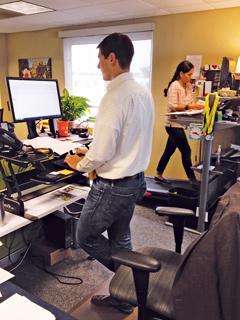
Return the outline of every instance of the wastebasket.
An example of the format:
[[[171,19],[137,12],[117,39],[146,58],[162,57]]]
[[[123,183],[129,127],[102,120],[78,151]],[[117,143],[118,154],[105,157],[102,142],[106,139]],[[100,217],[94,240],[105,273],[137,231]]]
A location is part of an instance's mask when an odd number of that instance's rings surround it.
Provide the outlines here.
[[[199,193],[197,190],[192,190],[184,188],[176,187],[174,187],[168,191],[168,202],[169,206],[174,207],[184,208],[192,210],[195,212],[198,205],[198,201]],[[185,222],[185,226],[192,229],[196,229],[197,227],[197,220],[198,220],[196,216],[191,216],[193,217],[187,217]]]
[[[77,227],[80,217],[82,210],[84,202],[85,204],[85,199],[81,199],[65,207],[64,208],[64,212],[70,214],[72,218],[72,239],[73,243],[72,248],[76,249],[80,247],[79,246],[77,243]]]

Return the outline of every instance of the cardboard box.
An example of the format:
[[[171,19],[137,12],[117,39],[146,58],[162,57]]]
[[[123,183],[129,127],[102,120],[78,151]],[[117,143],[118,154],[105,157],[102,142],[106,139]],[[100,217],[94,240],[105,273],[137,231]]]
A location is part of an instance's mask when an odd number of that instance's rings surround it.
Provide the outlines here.
[[[34,254],[43,256],[46,265],[51,266],[63,260],[71,255],[71,247],[67,249],[61,248],[60,248],[44,239],[40,239],[34,243]]]

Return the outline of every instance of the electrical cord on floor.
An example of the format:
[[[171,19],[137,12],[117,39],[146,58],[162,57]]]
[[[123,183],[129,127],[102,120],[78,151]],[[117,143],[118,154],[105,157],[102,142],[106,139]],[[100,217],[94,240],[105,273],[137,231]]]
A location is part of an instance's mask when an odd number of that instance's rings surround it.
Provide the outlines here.
[[[40,225],[41,226],[39,226],[32,228],[32,225],[30,229],[29,226],[27,226],[21,229],[22,235],[22,240],[17,243],[14,246],[13,244],[15,239],[15,235],[16,235],[15,231],[11,234],[10,244],[8,244],[8,240],[10,236],[10,235],[6,235],[5,249],[6,247],[8,250],[8,261],[12,264],[16,263],[11,260],[11,251],[18,247],[23,243],[27,246],[31,243],[31,241],[29,242],[28,243],[24,233],[26,231],[33,231],[38,230],[38,235],[42,227],[42,221]],[[35,239],[36,241],[36,238]]]
[[[52,272],[51,272],[46,269],[46,265],[44,259],[44,257],[40,255],[41,256],[32,256],[34,255],[30,256],[30,259],[33,265],[39,269],[42,270],[48,274],[52,276],[60,283],[66,285],[79,285],[83,283],[83,281],[80,277],[66,276],[62,275]],[[38,264],[34,263],[32,259],[34,259],[35,258],[41,258],[43,265],[43,267],[39,266]],[[65,282],[60,280],[60,278],[70,279],[77,280],[77,282]]]
[[[27,237],[29,237],[29,236],[28,232],[32,232],[33,231],[38,230],[38,235],[40,231],[42,228],[42,235],[40,235],[39,236],[40,239],[41,237],[42,236],[44,231],[43,230],[43,224],[42,220],[38,220],[40,221],[40,225],[36,226],[38,227],[33,227],[31,224],[29,229],[28,227],[30,226],[24,226],[26,227],[22,228],[22,238],[25,244],[28,246],[29,244],[25,235],[25,232],[27,232]],[[35,221],[36,224],[39,221]]]
[[[29,258],[32,264],[36,267],[42,270],[48,274],[52,276],[62,284],[71,285],[79,285],[83,283],[83,281],[80,277],[66,276],[51,272],[47,270],[45,262],[43,256],[39,256],[29,255]],[[8,271],[11,272],[15,270],[22,264],[34,242],[38,237],[39,235],[40,230],[42,230],[42,223],[36,228],[34,228],[26,231],[33,231],[37,229],[36,235],[35,236],[33,240],[29,243],[28,243],[26,238],[24,234],[24,230],[22,230],[22,236],[23,240],[19,243],[23,242],[28,246],[26,251],[18,264],[10,270]],[[7,247],[9,251],[8,257],[10,262],[13,263],[11,260],[10,255],[12,247],[15,237],[15,233],[14,231],[14,235],[9,246]],[[38,258],[42,259],[43,267],[40,266],[36,264],[33,260],[34,258]],[[71,279],[75,280],[77,282],[65,282],[60,280],[60,278]]]
[[[13,268],[9,271],[10,273],[16,269],[21,265],[30,249],[35,240],[36,240],[41,229],[41,225],[40,225],[34,238],[30,243],[28,246],[28,247],[22,258],[18,264]]]

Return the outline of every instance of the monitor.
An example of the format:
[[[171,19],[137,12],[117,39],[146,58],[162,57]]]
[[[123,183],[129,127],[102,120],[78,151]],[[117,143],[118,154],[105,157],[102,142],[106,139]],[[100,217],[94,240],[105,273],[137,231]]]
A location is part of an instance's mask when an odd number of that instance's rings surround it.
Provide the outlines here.
[[[225,57],[223,57],[221,71],[220,78],[219,89],[226,88],[234,89],[234,80],[235,66],[235,62],[233,59]]]
[[[30,139],[38,136],[36,129],[35,121],[40,120],[47,119],[62,118],[62,112],[61,101],[59,91],[58,81],[54,79],[43,79],[27,78],[7,77],[6,79],[8,92],[13,120],[14,123],[23,122],[27,122],[29,134]]]

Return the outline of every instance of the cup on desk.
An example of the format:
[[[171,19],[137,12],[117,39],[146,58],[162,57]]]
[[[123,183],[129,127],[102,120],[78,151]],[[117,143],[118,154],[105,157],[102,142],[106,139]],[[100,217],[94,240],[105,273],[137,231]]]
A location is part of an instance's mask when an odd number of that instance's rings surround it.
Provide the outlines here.
[[[59,136],[68,136],[68,121],[58,121],[58,126]]]

